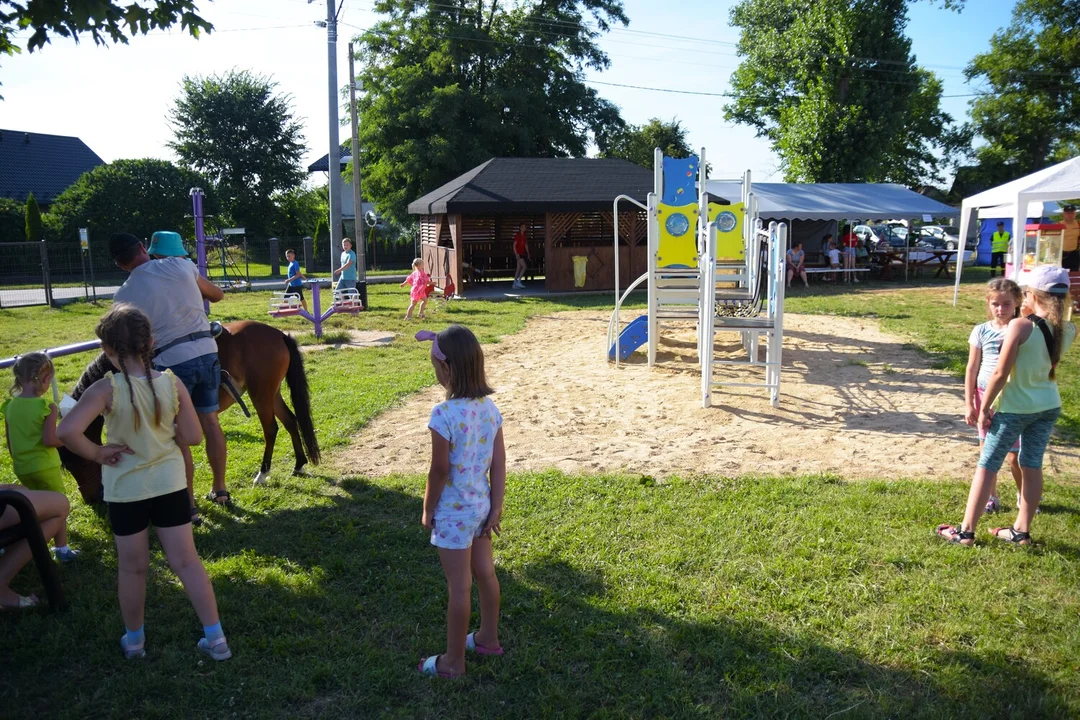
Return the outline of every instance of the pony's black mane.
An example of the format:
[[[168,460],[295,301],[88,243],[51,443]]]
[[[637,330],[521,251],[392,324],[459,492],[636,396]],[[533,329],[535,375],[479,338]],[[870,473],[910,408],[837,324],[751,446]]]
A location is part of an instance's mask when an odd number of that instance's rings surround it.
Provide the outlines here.
[[[100,353],[95,359],[88,364],[76,385],[72,393],[74,399],[78,400],[81,396],[91,385],[104,377],[107,372],[115,372],[116,368],[113,366],[104,353]]]

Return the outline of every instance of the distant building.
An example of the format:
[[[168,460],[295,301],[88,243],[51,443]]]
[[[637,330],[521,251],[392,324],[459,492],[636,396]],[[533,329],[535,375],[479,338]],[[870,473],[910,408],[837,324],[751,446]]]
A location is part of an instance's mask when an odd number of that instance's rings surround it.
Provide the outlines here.
[[[351,184],[352,176],[343,176],[343,182],[341,203],[343,220],[354,220],[355,216],[354,205],[354,199]],[[322,172],[328,176],[329,168],[329,153],[307,167],[309,173]],[[340,171],[345,174],[352,159],[349,147],[343,145],[340,150]],[[374,204],[362,199],[362,215],[374,210]]]
[[[105,163],[83,141],[75,137],[0,129],[0,196],[23,203],[32,192],[38,204],[44,208],[52,204],[58,195],[70,186],[84,173]]]

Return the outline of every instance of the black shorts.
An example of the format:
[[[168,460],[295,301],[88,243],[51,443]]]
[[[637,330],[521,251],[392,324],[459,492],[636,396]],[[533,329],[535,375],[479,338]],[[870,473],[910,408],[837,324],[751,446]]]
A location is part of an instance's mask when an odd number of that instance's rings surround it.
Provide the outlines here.
[[[147,529],[151,523],[158,528],[178,527],[191,522],[190,499],[186,488],[168,494],[132,502],[108,502],[108,515],[115,536],[132,536]]]
[[[295,294],[299,296],[302,301],[304,298],[304,291],[303,286],[289,286],[286,291],[286,294]]]
[[[1067,270],[1074,272],[1080,271],[1080,249],[1076,250],[1063,252],[1062,265]]]

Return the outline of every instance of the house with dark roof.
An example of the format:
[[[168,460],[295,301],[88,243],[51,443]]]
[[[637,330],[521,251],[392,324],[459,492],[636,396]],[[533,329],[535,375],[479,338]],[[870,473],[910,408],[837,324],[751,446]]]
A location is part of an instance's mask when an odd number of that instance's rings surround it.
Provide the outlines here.
[[[23,202],[32,191],[39,205],[45,207],[52,204],[57,196],[71,185],[85,172],[103,164],[102,159],[77,137],[65,136],[0,129],[0,196]]]
[[[343,219],[351,221],[355,218],[354,201],[351,183],[352,179],[351,175],[343,175],[343,187],[341,200],[342,214]],[[328,176],[329,168],[329,155],[328,153],[309,165],[307,169],[309,173],[321,172]],[[341,145],[340,150],[340,171],[344,174],[348,169],[348,165],[351,161],[351,152],[348,145]],[[375,212],[374,204],[363,198],[362,202],[361,217],[370,212]]]
[[[544,276],[545,288],[550,291],[599,290],[614,288],[614,225],[613,202],[618,195],[627,195],[644,204],[653,187],[653,172],[622,159],[568,158],[493,158],[410,203],[407,211],[420,217],[421,254],[440,287],[451,277],[457,289],[466,289],[471,282],[494,277],[511,278],[514,271],[513,236],[525,224],[534,269]],[[619,207],[620,275],[629,279],[646,270],[646,223],[645,213],[628,202]],[[585,275],[575,283],[574,262],[585,266]]]

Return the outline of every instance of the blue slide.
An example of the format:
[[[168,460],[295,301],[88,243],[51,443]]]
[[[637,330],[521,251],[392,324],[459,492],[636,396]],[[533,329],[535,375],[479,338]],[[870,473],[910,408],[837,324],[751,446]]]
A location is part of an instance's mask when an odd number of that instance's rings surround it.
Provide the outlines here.
[[[648,315],[642,315],[635,319],[624,328],[619,337],[620,360],[625,361],[639,347],[648,341]],[[616,347],[614,344],[609,351],[609,361],[614,361]]]

